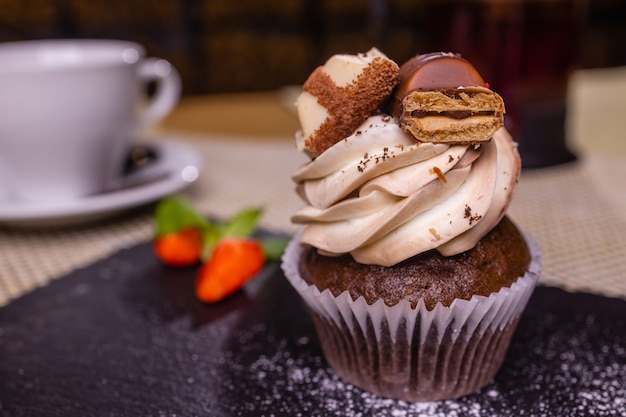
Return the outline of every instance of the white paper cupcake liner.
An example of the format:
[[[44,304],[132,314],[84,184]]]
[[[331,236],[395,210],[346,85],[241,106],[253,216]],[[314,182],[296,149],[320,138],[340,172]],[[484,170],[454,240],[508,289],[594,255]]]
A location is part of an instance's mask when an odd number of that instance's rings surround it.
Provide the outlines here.
[[[488,296],[474,296],[469,300],[455,299],[448,308],[439,302],[430,312],[421,299],[414,309],[406,299],[391,308],[381,300],[369,305],[362,296],[354,301],[347,290],[336,297],[328,290],[321,291],[314,285],[309,285],[300,277],[298,264],[303,249],[297,234],[288,246],[282,260],[283,272],[310,309],[326,358],[337,373],[353,384],[378,394],[413,401],[425,401],[456,397],[475,391],[490,381],[500,367],[514,330],[537,282],[541,269],[541,252],[536,242],[528,235],[524,235],[531,254],[531,262],[526,273],[512,285]]]

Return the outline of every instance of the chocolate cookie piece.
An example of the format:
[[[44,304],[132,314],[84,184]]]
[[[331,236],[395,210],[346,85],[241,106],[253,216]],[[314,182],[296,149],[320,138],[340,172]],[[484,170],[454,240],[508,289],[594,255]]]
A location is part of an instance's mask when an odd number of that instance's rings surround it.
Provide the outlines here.
[[[391,110],[402,128],[420,142],[464,144],[474,144],[490,140],[494,132],[502,126],[505,109],[502,98],[487,87],[484,81],[473,65],[457,54],[440,52],[418,55],[405,63],[400,68],[399,83],[393,94]]]

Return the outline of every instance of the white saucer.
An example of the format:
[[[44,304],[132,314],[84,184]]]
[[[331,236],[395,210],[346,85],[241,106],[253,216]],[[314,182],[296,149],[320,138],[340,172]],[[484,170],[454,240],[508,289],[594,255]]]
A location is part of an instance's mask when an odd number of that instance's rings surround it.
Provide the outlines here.
[[[0,200],[0,225],[27,227],[69,226],[102,219],[132,208],[153,202],[161,198],[180,191],[188,186],[198,178],[201,166],[201,157],[194,147],[185,143],[173,141],[160,141],[146,145],[153,148],[158,156],[155,161],[149,163],[124,179],[122,187],[116,190],[75,200],[51,204],[39,203],[23,203]]]

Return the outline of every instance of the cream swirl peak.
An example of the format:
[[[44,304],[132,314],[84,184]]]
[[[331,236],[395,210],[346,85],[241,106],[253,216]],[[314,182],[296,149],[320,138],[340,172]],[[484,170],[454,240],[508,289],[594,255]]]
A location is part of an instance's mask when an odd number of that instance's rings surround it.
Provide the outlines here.
[[[420,142],[400,126],[397,119],[379,109],[378,114],[371,115],[361,124],[298,170],[293,176],[299,194],[306,203],[305,207],[293,216],[292,221],[305,225],[300,242],[316,247],[320,253],[331,256],[349,253],[358,263],[391,266],[420,253],[435,249],[447,257],[470,249],[502,219],[509,205],[519,177],[521,166],[515,143],[504,128],[500,128],[486,141],[461,143]],[[306,112],[300,112],[301,123],[307,117]]]
[[[492,141],[482,146],[417,143],[401,129],[390,116],[372,116],[352,135],[300,169],[293,177],[298,184],[298,191],[308,205],[293,216],[293,222],[306,224],[301,240],[328,255],[350,253],[360,263],[390,266],[419,253],[435,249],[448,256],[470,249],[501,219],[505,212],[516,184],[519,166],[515,144],[504,129],[499,130]]]

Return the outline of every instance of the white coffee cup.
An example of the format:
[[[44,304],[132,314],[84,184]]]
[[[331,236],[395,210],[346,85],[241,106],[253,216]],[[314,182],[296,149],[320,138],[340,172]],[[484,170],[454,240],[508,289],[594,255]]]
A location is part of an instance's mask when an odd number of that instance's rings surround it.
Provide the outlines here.
[[[2,200],[17,203],[56,203],[98,194],[114,188],[120,180],[122,165],[129,148],[141,131],[155,124],[170,112],[179,100],[181,92],[180,78],[175,68],[166,60],[146,57],[144,47],[132,42],[113,40],[63,40],[59,39],[0,43],[0,193]],[[156,85],[155,93],[148,98],[146,86],[152,82]]]

